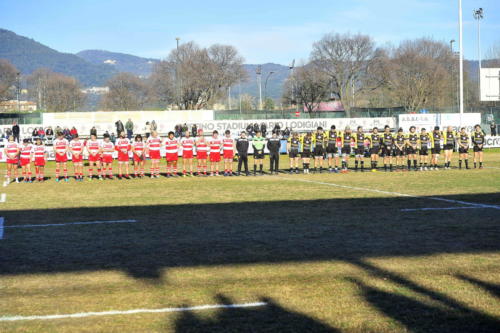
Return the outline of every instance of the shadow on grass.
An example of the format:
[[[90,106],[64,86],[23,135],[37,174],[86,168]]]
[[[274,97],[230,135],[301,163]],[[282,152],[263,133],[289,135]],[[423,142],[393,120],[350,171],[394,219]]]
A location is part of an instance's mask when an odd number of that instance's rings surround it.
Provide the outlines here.
[[[264,298],[260,301],[268,303],[265,306],[252,308],[227,308],[217,312],[215,318],[208,318],[199,316],[194,312],[183,312],[177,319],[175,323],[175,331],[180,333],[193,332],[239,332],[243,333],[248,332],[325,332],[335,333],[340,331],[324,324],[319,321],[302,314],[285,309],[271,299]],[[217,295],[217,303],[222,304],[235,304],[232,300],[222,295]]]
[[[468,282],[479,287],[484,290],[488,292],[493,296],[499,298],[500,298],[500,284],[496,284],[482,281],[474,278],[463,275],[456,275],[456,277],[460,279]]]

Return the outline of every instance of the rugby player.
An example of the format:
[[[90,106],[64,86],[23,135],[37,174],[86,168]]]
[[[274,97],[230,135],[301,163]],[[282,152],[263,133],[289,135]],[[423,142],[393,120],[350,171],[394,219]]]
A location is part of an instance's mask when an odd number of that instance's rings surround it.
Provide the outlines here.
[[[393,152],[394,138],[389,125],[384,126],[384,132],[382,136],[382,152],[384,167],[384,171],[387,171],[387,164],[389,163],[390,167],[389,171],[393,172],[392,171],[392,158]]]
[[[69,181],[67,173],[67,160],[68,162],[67,154],[69,146],[69,143],[67,139],[65,139],[63,133],[59,132],[57,135],[57,139],[53,141],[53,147],[55,154],[56,167],[55,172],[55,178],[56,182],[60,182],[60,174],[61,166],[63,167],[64,179],[67,183]]]
[[[123,166],[125,166],[125,178],[130,180],[129,162],[130,158],[129,153],[131,147],[129,139],[126,136],[126,132],[122,131],[116,143],[116,149],[118,152],[118,179],[122,179],[123,173]]]
[[[301,138],[300,138],[298,133],[294,131],[288,140],[287,146],[287,150],[289,154],[290,164],[290,173],[296,172],[298,175],[299,171],[299,149],[301,142]]]
[[[113,154],[115,150],[115,145],[110,141],[110,137],[109,134],[104,134],[103,139],[103,141],[101,145],[102,173],[104,178],[106,177],[106,169],[107,171],[107,176],[109,179],[113,179]]]
[[[419,137],[419,147],[420,165],[420,169],[421,171],[425,170],[427,171],[428,170],[427,166],[428,160],[428,149],[431,142],[431,138],[429,134],[427,133],[425,128],[422,128]]]
[[[207,174],[207,165],[208,151],[209,147],[207,141],[203,135],[203,130],[199,128],[198,132],[198,136],[195,142],[196,147],[197,167],[198,175],[204,174],[202,175],[206,176]]]
[[[33,148],[34,161],[35,165],[36,181],[40,182],[44,180],[44,168],[46,163],[47,155],[46,147],[44,145],[41,139],[42,138],[37,137],[35,142],[35,146]]]
[[[83,181],[83,152],[85,145],[83,141],[79,139],[78,133],[74,137],[69,143],[69,151],[71,152],[72,162],[74,170],[74,176],[76,181]]]
[[[226,130],[225,132],[225,136],[222,141],[222,145],[224,162],[224,176],[232,176],[233,174],[233,166],[234,150],[235,142],[233,138],[232,139],[230,130]]]
[[[7,172],[7,182],[9,183],[13,172],[14,174],[15,182],[19,184],[18,175],[18,157],[20,149],[18,143],[14,141],[14,136],[10,135],[8,138],[8,142],[5,145],[4,152],[6,156]]]
[[[439,126],[435,126],[435,127],[430,137],[431,141],[431,155],[432,153],[431,161],[431,165],[430,170],[439,170],[438,167],[438,161],[441,149],[441,143],[443,139],[443,136],[440,130]]]
[[[405,148],[406,142],[406,137],[403,132],[403,128],[399,128],[397,133],[395,137],[394,138],[394,145],[395,147],[394,154],[396,158],[396,171],[404,171],[404,158],[406,154]]]
[[[236,148],[238,155],[238,170],[237,175],[240,176],[242,165],[244,165],[245,171],[246,176],[249,176],[248,163],[248,156],[249,140],[247,139],[246,132],[242,131],[239,138],[236,141]]]
[[[195,140],[191,137],[190,130],[186,131],[184,137],[180,140],[180,144],[182,148],[183,166],[183,176],[186,176],[187,170],[187,166],[189,166],[189,175],[193,177],[194,169],[193,164]]]
[[[415,172],[417,169],[417,153],[418,149],[419,137],[418,132],[417,134],[415,125],[410,127],[410,131],[408,134],[406,138],[406,152],[408,160],[407,161],[407,166],[409,171],[411,168],[411,162],[413,159],[413,164]]]
[[[322,127],[317,127],[317,129],[312,138],[314,150],[313,149],[314,157],[314,167],[313,172],[317,171],[319,165],[319,172],[322,173],[323,169],[323,163],[325,152],[325,142],[326,138]]]
[[[145,151],[145,145],[142,137],[139,133],[137,136],[136,134],[134,141],[131,146],[131,150],[133,154],[134,166],[134,176],[135,178],[140,177],[144,177]]]
[[[209,140],[210,152],[210,176],[219,176],[219,163],[221,159],[220,151],[222,146],[222,141],[218,136],[218,131],[214,130],[212,134],[212,138]]]
[[[102,180],[101,161],[101,154],[100,156],[101,148],[101,143],[97,140],[96,135],[90,135],[90,140],[86,140],[85,146],[88,153],[89,170],[88,179],[90,182],[93,177],[93,166],[95,165],[97,169],[99,180]]]
[[[341,139],[342,167],[342,171],[340,172],[344,173],[348,172],[348,164],[352,146],[353,141],[353,137],[352,132],[349,126],[346,126],[345,130],[341,135]]]
[[[259,170],[261,175],[263,175],[263,161],[264,157],[265,139],[262,135],[261,131],[257,131],[255,136],[252,140],[252,144],[254,152],[254,167],[253,169],[255,177],[256,173],[257,165],[259,165]]]
[[[456,133],[451,126],[448,126],[446,130],[443,134],[443,146],[445,163],[444,166],[445,169],[450,169],[450,165],[451,163],[454,146],[457,135]]]
[[[301,143],[302,151],[301,155],[303,163],[303,170],[304,174],[309,174],[310,158],[311,158],[312,150],[312,136],[311,132],[307,132],[306,134],[302,136]]]
[[[327,136],[326,141],[327,139],[327,144],[326,151],[328,160],[329,172],[338,172],[339,157],[338,148],[338,144],[340,137],[340,132],[336,130],[336,126],[332,125],[329,130]]]
[[[478,167],[477,166],[477,162],[479,162],[479,169],[483,169],[483,148],[485,140],[485,134],[481,128],[479,124],[474,126],[474,131],[471,136],[473,146],[474,158],[474,168]]]
[[[468,160],[468,151],[470,143],[470,138],[467,132],[465,127],[462,127],[459,134],[457,138],[458,142],[459,150],[459,169],[462,169],[462,162],[464,161],[466,169],[469,169]]]
[[[271,137],[267,142],[267,147],[269,151],[270,161],[270,171],[271,175],[274,174],[278,175],[279,169],[279,161],[280,155],[279,151],[281,146],[281,141],[278,137],[277,133],[273,132]]]
[[[161,158],[160,151],[162,143],[161,139],[158,135],[157,131],[153,130],[147,140],[146,145],[147,153],[151,161],[150,172],[151,178],[159,178],[159,163]]]
[[[177,176],[177,172],[178,152],[180,144],[173,131],[170,131],[165,141],[166,157],[165,155],[167,165],[166,166],[166,176],[168,177]]]
[[[378,127],[374,127],[370,136],[369,135],[370,149],[371,169],[373,173],[377,171],[377,166],[380,152],[381,142],[381,135],[378,131]]]
[[[22,144],[20,148],[20,164],[22,168],[23,181],[26,182],[32,182],[31,177],[32,173],[31,172],[32,147],[28,139],[24,139]]]
[[[365,146],[367,142],[367,139],[363,130],[362,126],[358,126],[356,132],[354,136],[354,140],[356,145],[355,152],[355,171],[358,171],[358,165],[360,165],[361,170],[363,173],[364,169],[364,162]]]

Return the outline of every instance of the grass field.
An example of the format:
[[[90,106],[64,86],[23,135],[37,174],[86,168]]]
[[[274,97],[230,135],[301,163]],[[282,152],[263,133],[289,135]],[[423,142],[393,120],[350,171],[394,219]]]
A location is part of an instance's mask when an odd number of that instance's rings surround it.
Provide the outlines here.
[[[422,172],[289,175],[250,177],[167,178],[57,183],[53,179],[41,184],[11,184],[0,189],[7,196],[0,209],[5,222],[4,239],[0,239],[0,332],[499,332],[500,322],[500,154],[498,150],[485,154],[486,168],[482,170],[446,170]],[[145,309],[183,308],[203,305],[255,303],[264,302],[258,306],[152,313],[144,312],[28,320],[15,317]],[[134,219],[136,223],[118,223],[12,228],[16,226]],[[284,167],[289,163],[284,156],[280,164]]]

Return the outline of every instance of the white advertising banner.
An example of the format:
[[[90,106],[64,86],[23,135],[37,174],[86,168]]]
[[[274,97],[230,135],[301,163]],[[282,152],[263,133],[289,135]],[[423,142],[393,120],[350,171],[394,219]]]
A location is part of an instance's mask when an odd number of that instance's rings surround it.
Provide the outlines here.
[[[485,138],[485,142],[484,147],[487,148],[500,148],[500,136],[486,136]]]
[[[415,126],[419,132],[421,128],[426,128],[427,131],[432,130],[435,126],[439,126],[441,130],[448,126],[452,126],[455,131],[458,131],[462,127],[466,127],[467,132],[471,132],[474,126],[481,123],[481,113],[466,113],[462,114],[456,113],[442,113],[440,114],[403,114],[399,115],[399,127],[402,127],[405,132],[407,132],[411,126]]]
[[[434,129],[432,128],[437,125],[437,114],[399,114],[399,127],[403,128],[403,132],[408,132],[411,126],[415,126],[418,132],[424,127],[427,131]]]

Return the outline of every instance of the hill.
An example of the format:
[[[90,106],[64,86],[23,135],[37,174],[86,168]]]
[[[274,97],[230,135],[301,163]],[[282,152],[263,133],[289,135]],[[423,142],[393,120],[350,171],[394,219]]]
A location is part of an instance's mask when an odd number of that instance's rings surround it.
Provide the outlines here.
[[[110,67],[119,72],[128,72],[142,77],[146,77],[150,75],[154,64],[159,62],[159,59],[145,58],[132,55],[102,50],[85,50],[77,53],[76,55],[88,62],[97,65],[102,65]]]
[[[103,83],[118,71],[114,68],[105,64],[99,65],[93,64],[73,54],[59,52],[32,39],[18,35],[11,31],[0,28],[0,57],[8,60],[15,65],[22,74],[30,74],[37,69],[42,68],[47,68],[55,72],[57,72],[77,78],[84,86],[99,86],[105,84]]]

